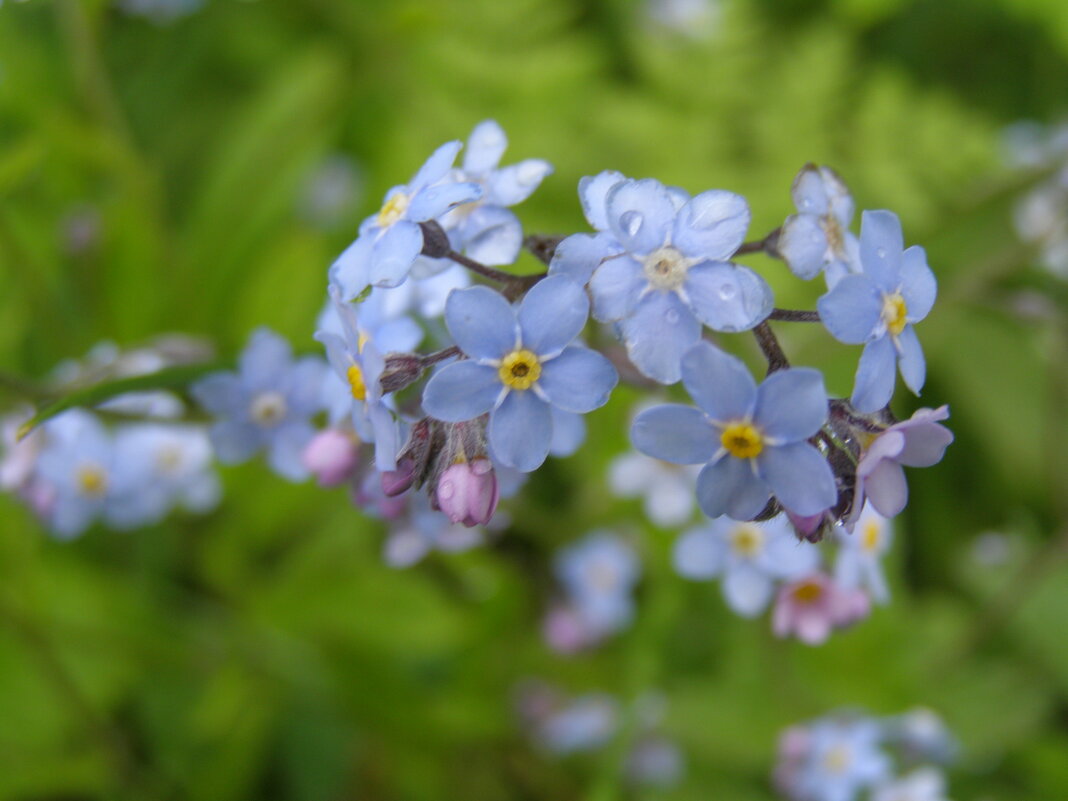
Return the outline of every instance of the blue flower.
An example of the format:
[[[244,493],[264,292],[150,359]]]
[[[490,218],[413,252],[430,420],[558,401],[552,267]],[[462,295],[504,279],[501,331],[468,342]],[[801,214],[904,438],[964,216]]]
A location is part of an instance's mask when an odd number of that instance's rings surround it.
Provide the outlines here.
[[[497,167],[508,143],[503,129],[493,120],[486,120],[476,126],[468,141],[462,168],[456,174],[456,180],[475,183],[482,189],[481,198],[455,207],[441,216],[440,223],[449,234],[455,249],[486,265],[505,265],[515,262],[522,244],[523,230],[518,218],[506,208],[524,201],[535,191],[545,177],[552,173],[552,167],[546,160],[530,159],[503,168]]]
[[[727,261],[742,244],[751,216],[743,197],[723,190],[708,191],[691,198],[681,190],[669,188],[652,179],[630,180],[615,172],[606,172],[581,179],[579,190],[585,213],[598,235],[577,234],[563,241],[555,252],[549,271],[567,274],[590,287],[593,297],[593,316],[600,321],[617,323],[631,361],[647,376],[664,384],[679,381],[681,356],[700,339],[701,324],[720,331],[740,331],[754,327],[771,312],[772,292],[764,280],[753,271]]]
[[[379,344],[407,344],[409,350],[421,337],[421,330],[408,318],[385,320],[380,317],[381,304],[373,302],[376,290],[369,299],[365,323],[360,325],[364,315],[350,304],[342,301],[336,287],[332,287],[332,298],[336,320],[340,323],[341,335],[325,329],[318,331],[314,337],[325,346],[329,363],[347,392],[350,418],[356,432],[364,441],[374,443],[376,469],[380,471],[396,470],[396,457],[401,445],[401,433],[393,412],[383,398],[380,380],[386,361]],[[376,328],[380,336],[373,335]]]
[[[423,236],[419,223],[435,219],[453,207],[479,199],[481,188],[476,183],[455,181],[449,173],[463,143],[455,141],[441,146],[436,150],[408,184],[390,188],[379,212],[367,218],[361,225],[358,238],[347,248],[330,268],[331,281],[341,285],[346,299],[354,298],[369,284],[391,288],[403,283],[423,247]]]
[[[697,480],[697,499],[703,511],[712,518],[726,514],[738,520],[752,519],[763,509],[772,493],[787,510],[802,515],[816,514],[834,505],[838,496],[832,471],[819,451],[805,440],[819,432],[827,417],[827,399],[821,374],[812,368],[792,368],[773,373],[758,387],[742,362],[704,341],[691,349],[682,360],[682,381],[700,409],[674,404],[657,406],[638,415],[631,429],[631,439],[637,449],[653,457],[680,464],[705,464]]]
[[[126,513],[129,508],[125,500],[137,496],[150,478],[130,464],[117,458],[113,438],[95,415],[82,409],[72,409],[48,422],[44,427],[45,443],[35,465],[37,478],[47,490],[48,499],[42,508],[49,526],[57,536],[66,539],[79,535],[96,520],[103,518],[108,524],[117,528],[131,528],[148,521]]]
[[[925,251],[919,245],[904,249],[902,230],[898,217],[890,211],[865,211],[862,216],[860,256],[863,273],[843,277],[817,304],[823,324],[835,338],[848,344],[865,344],[856,375],[851,404],[862,412],[875,412],[887,405],[893,393],[896,364],[906,385],[918,395],[925,378],[925,359],[912,324],[924,319],[932,308],[937,292],[936,280],[926,261]]]
[[[569,601],[585,626],[597,636],[620,630],[629,623],[633,615],[634,604],[632,596],[633,588],[640,575],[640,564],[633,549],[617,536],[607,532],[593,532],[580,541],[561,550],[555,557],[554,568],[556,576],[566,591]]]
[[[673,558],[676,571],[686,578],[701,580],[722,576],[722,592],[727,604],[740,615],[750,617],[760,614],[771,601],[776,580],[798,578],[816,570],[820,561],[820,553],[816,546],[798,539],[784,514],[762,523],[738,522],[725,517],[717,518],[705,526],[687,531],[675,544]]]
[[[605,404],[617,381],[616,371],[604,356],[585,347],[571,344],[585,326],[589,304],[583,289],[566,276],[549,276],[535,285],[515,308],[500,294],[482,285],[455,291],[448,298],[445,316],[448,329],[466,359],[445,366],[433,375],[424,389],[423,406],[428,415],[446,422],[461,422],[489,413],[489,439],[494,457],[503,464],[528,473],[541,465],[549,452],[553,437],[552,407],[571,413],[586,413]]]
[[[807,801],[853,801],[861,790],[869,788],[889,778],[891,770],[890,760],[879,748],[881,729],[876,721],[867,719],[844,721],[831,719],[814,722],[809,730],[809,750],[796,775],[794,789],[798,798],[803,798]]]
[[[848,229],[854,213],[854,203],[847,186],[831,168],[809,164],[800,171],[793,184],[791,194],[799,213],[787,218],[781,229],[776,248],[792,271],[802,279],[811,279],[823,269],[828,286],[833,287],[842,277],[859,271],[859,246],[856,238]]]
[[[321,409],[324,366],[319,358],[307,357],[294,361],[289,342],[265,327],[254,332],[240,358],[238,372],[223,371],[211,374],[191,387],[192,396],[209,412],[221,418],[210,429],[211,440],[219,462],[233,464],[247,461],[258,451],[267,449],[270,466],[282,476],[294,480],[301,480],[309,475],[300,454],[316,432],[308,419]]]
[[[835,582],[845,589],[855,589],[865,585],[875,603],[886,604],[889,599],[889,591],[881,562],[889,547],[892,533],[889,521],[869,505],[865,505],[852,533],[841,527],[836,528],[837,540],[840,545],[835,566]]]

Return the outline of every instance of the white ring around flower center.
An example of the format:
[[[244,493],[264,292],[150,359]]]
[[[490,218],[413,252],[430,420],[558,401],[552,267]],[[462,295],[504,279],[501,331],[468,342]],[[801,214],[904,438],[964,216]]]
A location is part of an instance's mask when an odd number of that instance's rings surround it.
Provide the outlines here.
[[[644,274],[654,288],[669,291],[677,290],[683,284],[691,262],[676,248],[669,246],[665,246],[651,252],[643,261],[642,267]]]

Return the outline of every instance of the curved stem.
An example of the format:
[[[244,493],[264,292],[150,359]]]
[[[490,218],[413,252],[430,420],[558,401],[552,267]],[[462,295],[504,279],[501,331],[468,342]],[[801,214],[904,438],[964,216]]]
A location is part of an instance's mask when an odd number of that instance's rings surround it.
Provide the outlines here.
[[[783,369],[789,368],[790,364],[777,338],[765,320],[752,329],[763,354],[768,362],[768,374]]]

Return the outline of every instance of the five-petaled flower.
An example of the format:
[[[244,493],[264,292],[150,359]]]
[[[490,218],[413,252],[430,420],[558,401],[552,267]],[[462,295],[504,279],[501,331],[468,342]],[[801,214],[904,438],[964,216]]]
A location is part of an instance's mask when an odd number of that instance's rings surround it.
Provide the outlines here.
[[[566,276],[549,276],[535,285],[515,308],[500,294],[482,285],[452,292],[447,303],[445,318],[450,333],[467,359],[451,363],[433,375],[424,389],[423,406],[428,415],[447,422],[461,422],[489,413],[488,439],[494,456],[503,464],[528,473],[541,465],[548,454],[553,436],[552,407],[571,413],[586,413],[605,404],[617,381],[616,371],[604,356],[585,347],[571,344],[585,326],[589,303],[581,287]]]
[[[727,261],[741,246],[751,217],[745,198],[725,190],[710,190],[693,197],[652,179],[630,180],[615,172],[606,172],[582,179],[579,190],[587,220],[600,234],[577,234],[561,242],[550,265],[550,272],[567,274],[590,287],[593,297],[593,316],[601,322],[617,322],[631,362],[645,375],[666,385],[680,380],[680,359],[699,339],[702,324],[719,331],[742,331],[753,327],[770,314],[773,294],[764,280],[752,270]]]
[[[823,324],[834,337],[848,344],[865,344],[857,371],[851,403],[861,412],[874,412],[888,405],[894,389],[895,365],[899,367],[905,384],[917,395],[923,386],[926,370],[924,356],[913,326],[925,318],[932,308],[937,292],[936,280],[926,261],[925,251],[919,245],[904,249],[902,229],[898,217],[890,211],[865,211],[862,216],[860,244],[861,273],[844,277],[817,302]]]
[[[790,193],[799,212],[786,218],[779,234],[776,249],[794,274],[803,279],[811,279],[824,270],[828,287],[833,287],[842,277],[859,271],[859,247],[857,239],[848,229],[854,213],[854,203],[847,186],[833,170],[827,167],[808,164],[797,174]]]
[[[837,498],[835,478],[821,453],[805,440],[818,433],[828,417],[827,399],[821,374],[812,368],[792,368],[775,372],[758,387],[748,370],[740,360],[703,341],[690,350],[682,360],[682,381],[700,409],[671,403],[641,412],[632,426],[631,437],[636,448],[653,457],[681,464],[705,463],[697,482],[698,503],[710,518],[726,514],[738,520],[749,520],[760,513],[772,493],[786,509],[801,515],[811,515],[833,506]]]

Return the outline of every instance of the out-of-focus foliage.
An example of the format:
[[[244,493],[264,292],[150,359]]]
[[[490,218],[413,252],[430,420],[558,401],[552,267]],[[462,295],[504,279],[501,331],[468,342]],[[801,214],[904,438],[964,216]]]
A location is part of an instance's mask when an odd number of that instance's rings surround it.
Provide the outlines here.
[[[1034,269],[1010,228],[1011,201],[1029,183],[1000,166],[1000,131],[1019,117],[1054,120],[1068,94],[1068,7],[1058,0],[724,0],[708,35],[696,38],[652,24],[643,5],[619,0],[214,1],[166,25],[125,14],[106,0],[30,0],[0,5],[0,371],[34,378],[105,338],[130,345],[167,330],[207,335],[232,355],[255,325],[269,324],[308,350],[329,264],[390,185],[405,181],[433,147],[494,116],[511,136],[510,158],[547,157],[557,171],[518,212],[530,232],[585,231],[575,191],[579,177],[609,168],[698,190],[717,187],[745,194],[754,210],[754,239],[790,214],[789,181],[807,160],[835,166],[863,207],[898,211],[910,244],[924,244],[940,283],[939,303],[921,333],[930,364],[924,404],[950,403],[956,441],[939,467],[909,475],[912,493],[889,563],[895,602],[819,650],[771,639],[766,623],[733,618],[713,588],[682,582],[668,566],[673,534],[641,522],[638,502],[612,500],[601,475],[621,450],[633,391],[590,418],[591,442],[576,456],[543,469],[493,546],[396,572],[380,563],[382,528],[352,509],[343,493],[285,484],[255,465],[226,470],[226,497],[218,513],[124,534],[95,529],[74,543],[54,543],[10,497],[0,501],[0,798],[271,799],[767,799],[776,732],[786,725],[849,704],[887,715],[918,704],[936,709],[963,741],[951,798],[1047,801],[1068,796],[1068,651],[1062,631],[1068,599],[1064,498],[1068,498],[1068,288]],[[634,794],[619,782],[619,747],[593,757],[550,758],[529,745],[512,710],[515,682],[528,676],[629,697],[658,688],[668,701],[664,728],[683,746],[689,771],[677,789]],[[598,525],[632,534],[646,562],[635,627],[591,656],[563,659],[548,652],[537,630],[551,588],[550,551]],[[353,160],[365,192],[346,216],[319,224],[306,213],[307,178],[337,152]],[[827,366],[830,391],[848,395],[857,354],[815,327],[777,326],[795,363]],[[791,280],[780,264],[753,258],[775,286],[779,306],[811,309],[820,288]]]

